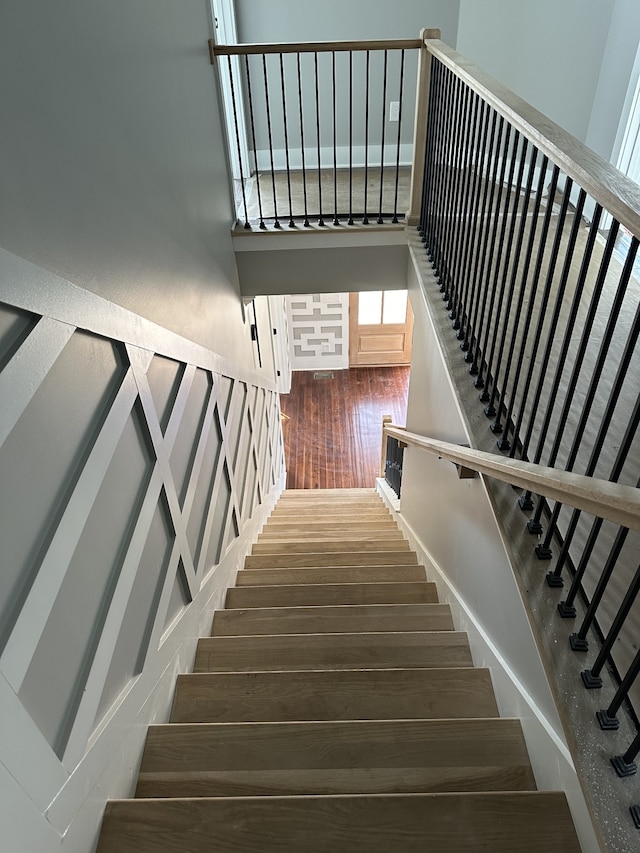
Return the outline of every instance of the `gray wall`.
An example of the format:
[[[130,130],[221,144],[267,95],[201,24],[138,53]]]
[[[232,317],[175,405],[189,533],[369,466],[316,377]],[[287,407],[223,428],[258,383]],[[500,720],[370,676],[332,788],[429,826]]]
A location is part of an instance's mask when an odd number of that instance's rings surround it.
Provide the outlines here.
[[[266,300],[257,300],[256,315],[264,339],[262,369],[243,313],[230,234],[231,205],[214,73],[206,49],[211,26],[208,0],[125,0],[51,3],[40,0],[6,0],[0,12],[0,79],[3,127],[0,139],[0,663],[0,818],[3,848],[15,853],[87,853],[94,847],[106,797],[131,795],[147,723],[167,718],[176,674],[191,666],[196,636],[209,631],[211,619],[284,479],[281,433]]]
[[[239,42],[271,42],[398,38],[417,38],[422,27],[440,28],[446,42],[456,44],[459,0],[404,0],[391,6],[383,0],[344,2],[303,3],[284,0],[266,3],[255,0],[235,0]],[[331,56],[319,57],[319,82],[321,159],[323,166],[333,165],[333,141]],[[336,97],[338,165],[349,165],[348,146],[350,113],[348,55],[338,53],[336,60],[337,78]],[[382,122],[383,58],[381,53],[372,53],[370,59],[369,161],[379,163]],[[313,167],[317,166],[315,114],[315,92],[312,56],[302,56],[304,132],[306,162]],[[353,135],[356,165],[364,164],[365,90],[365,54],[356,54],[353,63]],[[408,51],[405,58],[403,108],[401,131],[401,162],[410,162],[415,99],[416,51]],[[255,57],[250,63],[254,100],[256,143],[260,168],[269,168],[267,126],[264,105],[264,86],[261,61]],[[276,168],[284,168],[284,135],[278,62],[275,56],[268,66],[273,149],[276,153]],[[299,108],[295,59],[290,56],[284,63],[289,122],[288,132],[293,166],[299,167],[301,139],[298,121],[292,122]],[[395,52],[389,55],[385,131],[385,163],[395,164],[398,124],[388,121],[389,102],[399,100],[400,57]]]
[[[532,3],[520,0],[461,0],[457,46],[458,50],[581,140],[585,141],[605,50],[611,17],[616,0],[542,0]]]

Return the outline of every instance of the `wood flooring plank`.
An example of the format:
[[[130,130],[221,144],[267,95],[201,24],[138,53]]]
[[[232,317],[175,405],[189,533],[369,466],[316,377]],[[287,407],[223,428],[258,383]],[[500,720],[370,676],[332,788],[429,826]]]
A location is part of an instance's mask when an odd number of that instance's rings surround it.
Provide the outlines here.
[[[290,606],[392,604],[437,603],[437,591],[435,583],[425,582],[387,583],[367,583],[273,586],[230,588],[226,593],[225,606],[231,608],[284,607]]]
[[[397,795],[219,798],[113,801],[107,805],[98,853],[203,853],[241,850],[245,853],[326,853],[329,849],[347,853],[426,853],[466,853],[483,850],[497,853],[581,853],[564,794],[555,792],[493,792]]]
[[[300,670],[367,669],[413,668],[466,667],[474,666],[465,632],[444,632],[376,632],[349,634],[289,635],[201,638],[198,642],[193,672]]]
[[[396,605],[325,606],[313,607],[280,607],[216,611],[213,621],[212,636],[258,635],[284,633],[334,633],[380,631],[454,630],[453,621],[449,604],[401,604]]]
[[[390,719],[496,717],[498,712],[488,670],[479,668],[429,669],[411,669],[310,671],[300,672],[197,673],[178,675],[171,722],[221,722],[354,719]]]

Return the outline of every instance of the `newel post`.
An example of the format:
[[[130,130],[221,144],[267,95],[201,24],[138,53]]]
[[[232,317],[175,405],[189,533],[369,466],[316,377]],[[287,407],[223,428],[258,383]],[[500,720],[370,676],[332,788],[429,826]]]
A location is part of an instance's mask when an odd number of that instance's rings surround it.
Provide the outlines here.
[[[426,39],[440,39],[442,32],[438,29],[429,29],[423,28],[420,33],[421,45],[418,61],[413,147],[412,171],[409,208],[406,214],[406,223],[410,226],[417,226],[420,220],[427,136],[427,119],[432,57],[426,46]]]
[[[386,471],[387,445],[385,430],[385,426],[392,423],[393,420],[391,415],[383,415],[382,422],[382,431],[381,454],[381,463],[380,476],[384,478]]]

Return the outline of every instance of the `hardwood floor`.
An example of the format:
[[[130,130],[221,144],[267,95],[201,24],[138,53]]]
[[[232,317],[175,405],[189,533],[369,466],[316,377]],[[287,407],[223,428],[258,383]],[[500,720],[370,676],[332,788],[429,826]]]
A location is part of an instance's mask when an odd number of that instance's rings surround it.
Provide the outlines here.
[[[314,371],[293,372],[291,394],[281,396],[281,404],[287,473],[287,488],[297,489],[373,487],[379,474],[382,420],[383,415],[390,414],[396,424],[405,424],[410,367],[370,368],[363,367],[331,371],[331,378],[314,378]]]

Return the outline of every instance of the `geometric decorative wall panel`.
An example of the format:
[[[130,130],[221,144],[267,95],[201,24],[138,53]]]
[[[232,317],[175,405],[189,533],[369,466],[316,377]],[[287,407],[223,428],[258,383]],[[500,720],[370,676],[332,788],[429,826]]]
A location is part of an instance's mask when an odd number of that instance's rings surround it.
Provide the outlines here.
[[[295,370],[305,370],[329,368],[348,368],[348,343],[349,339],[348,318],[349,294],[306,294],[287,297],[287,313],[289,326],[291,366]]]

